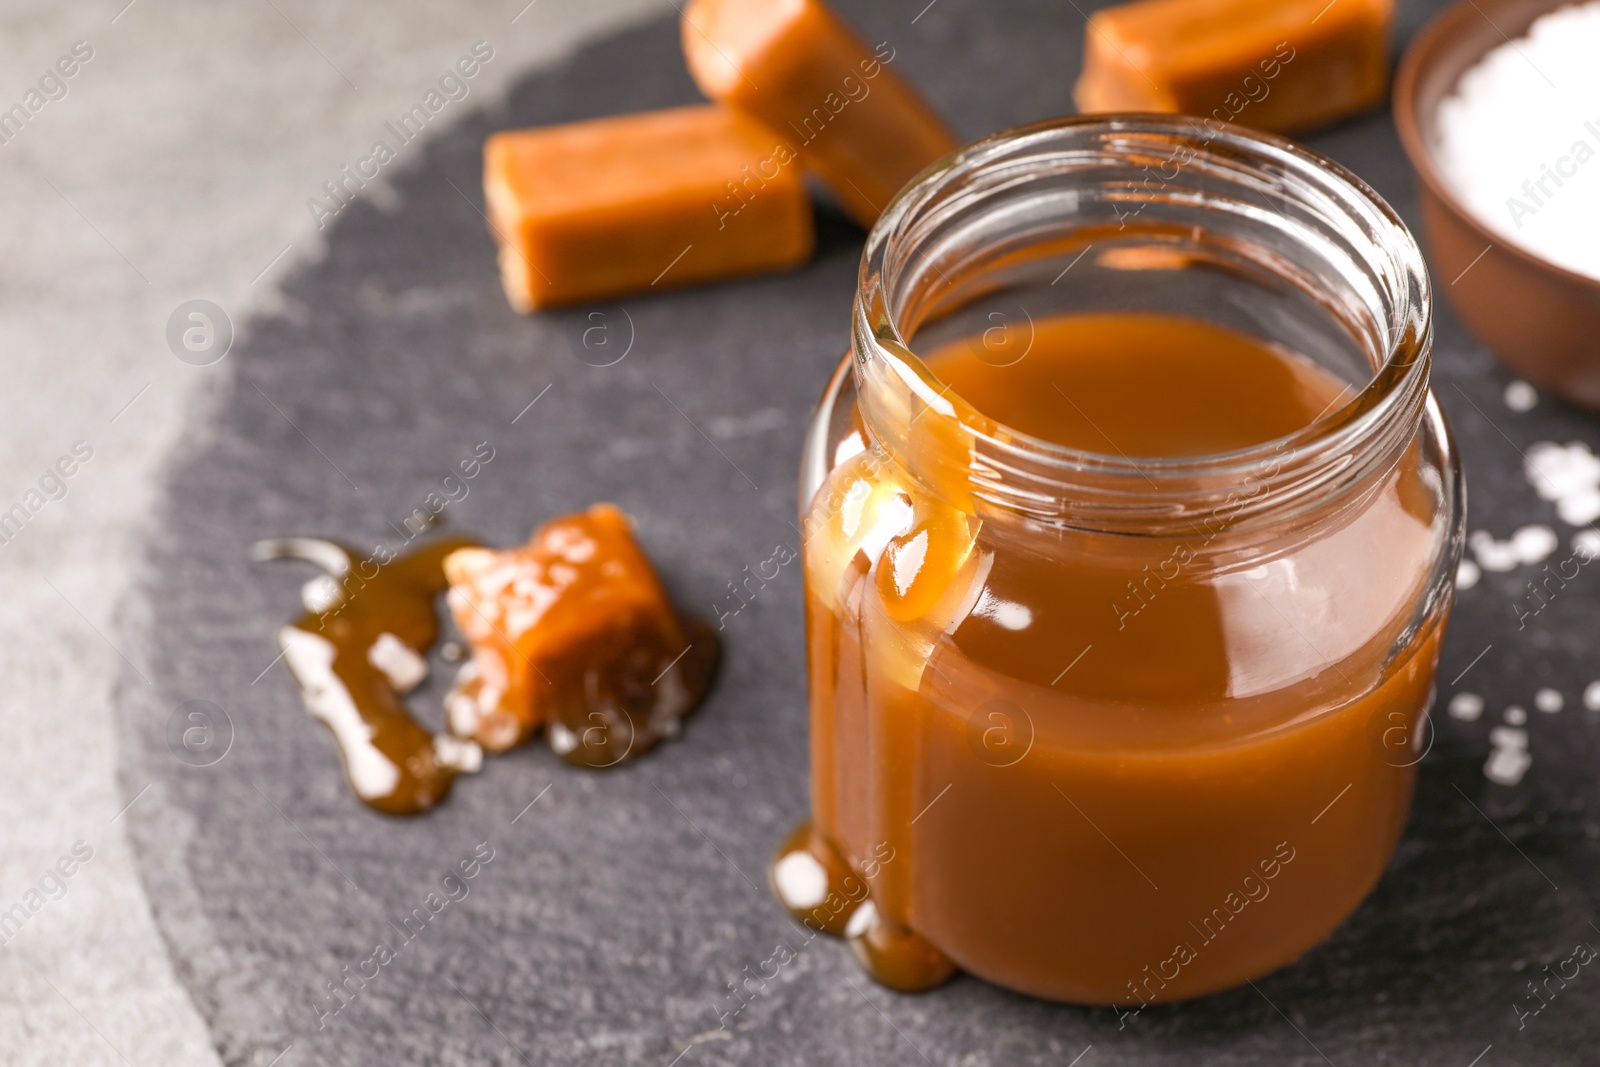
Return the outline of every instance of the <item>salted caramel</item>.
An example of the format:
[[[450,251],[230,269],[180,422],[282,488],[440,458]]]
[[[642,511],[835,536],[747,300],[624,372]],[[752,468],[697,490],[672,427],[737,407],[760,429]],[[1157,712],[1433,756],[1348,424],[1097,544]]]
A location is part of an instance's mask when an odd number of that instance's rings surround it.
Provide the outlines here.
[[[719,657],[719,640],[707,623],[675,612],[651,565],[631,536],[631,521],[616,507],[603,504],[541,525],[527,545],[502,552],[484,548],[469,536],[443,537],[401,555],[363,556],[348,546],[318,538],[290,537],[259,542],[253,551],[257,559],[296,559],[315,564],[325,572],[302,587],[304,615],[278,632],[282,658],[300,687],[307,712],[330,730],[351,788],[363,802],[389,815],[424,813],[445,798],[457,773],[479,771],[485,752],[500,753],[544,728],[552,750],[572,764],[603,769],[641,755],[678,730],[709,688]],[[428,676],[427,654],[440,635],[435,602],[442,593],[473,655],[460,667],[444,705],[450,733],[431,733],[411,716],[403,699]]]
[[[442,562],[448,555],[475,543],[470,537],[445,537],[387,561],[364,557],[349,546],[316,538],[278,538],[256,544],[257,559],[298,559],[318,565],[325,572],[304,587],[305,614],[279,631],[278,642],[285,663],[301,689],[307,712],[330,730],[351,788],[362,801],[385,814],[412,815],[428,810],[444,800],[457,773],[479,770],[483,753],[476,743],[446,734],[432,734],[410,715],[402,698],[427,677],[426,654],[439,635],[435,601],[446,585]]]
[[[917,407],[915,436],[878,440],[858,415],[806,514],[805,558],[810,662],[813,818],[780,848],[771,877],[782,902],[800,922],[845,936],[870,974],[897,990],[931,989],[959,968],[1009,988],[1052,999],[1138,1008],[1220,990],[1284,965],[1324,938],[1374,886],[1409,812],[1417,755],[1409,752],[1431,698],[1444,607],[1427,597],[1440,550],[1434,491],[1417,445],[1372,475],[1370,487],[1262,529],[1245,518],[1264,490],[1241,481],[1236,501],[1179,527],[1118,534],[1042,521],[933,481],[905,450],[982,429],[1132,463],[1126,493],[1154,492],[1158,466],[1302,440],[1361,391],[1306,357],[1224,326],[1153,312],[1042,317],[1024,357],[999,359],[980,335],[949,343],[922,357],[941,406]]]
[[[719,657],[719,642],[708,624],[676,612],[649,561],[633,539],[631,520],[616,506],[601,504],[542,524],[525,546],[503,551],[464,547],[443,559],[449,583],[447,603],[472,652],[446,702],[451,729],[498,753],[545,729],[550,748],[568,762],[600,769],[637,756],[679,731],[681,721],[705,696]]]

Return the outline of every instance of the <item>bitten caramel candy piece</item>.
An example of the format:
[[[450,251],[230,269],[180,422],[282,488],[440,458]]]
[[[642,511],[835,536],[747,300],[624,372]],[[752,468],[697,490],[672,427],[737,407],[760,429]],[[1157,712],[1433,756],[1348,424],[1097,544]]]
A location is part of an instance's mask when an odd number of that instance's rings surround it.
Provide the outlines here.
[[[814,241],[809,200],[792,150],[753,121],[716,106],[702,105],[551,127],[499,132],[485,144],[485,192],[491,229],[499,243],[502,280],[512,307],[524,311],[798,266],[810,257]]]
[[[1140,0],[1094,13],[1085,30],[1085,64],[1074,94],[1082,112],[1127,111],[1182,112],[1279,132],[1309,129],[1379,105],[1388,89],[1388,33],[1393,16],[1393,0],[1196,0]]]
[[[937,114],[890,68],[895,52],[886,42],[870,49],[821,0],[695,0],[683,10],[682,41],[690,72],[705,95],[755,117],[799,151],[802,161],[825,181],[851,216],[869,228],[899,189],[922,169],[957,146]]]
[[[708,625],[676,614],[651,565],[632,538],[630,519],[617,507],[600,503],[583,512],[557,518],[540,527],[526,546],[505,551],[466,548],[448,555],[443,566],[451,585],[446,600],[473,653],[446,702],[451,730],[493,752],[504,751],[546,725],[550,746],[567,761],[590,767],[608,767],[644,752],[675,732],[707,691],[718,656],[718,641]]]

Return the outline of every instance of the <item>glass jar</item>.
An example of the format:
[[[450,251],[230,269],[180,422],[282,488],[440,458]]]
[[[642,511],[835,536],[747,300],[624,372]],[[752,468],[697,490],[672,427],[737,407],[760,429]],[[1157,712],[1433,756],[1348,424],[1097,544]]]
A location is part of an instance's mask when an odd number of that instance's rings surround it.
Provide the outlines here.
[[[1432,297],[1419,249],[1395,213],[1354,175],[1292,142],[1208,120],[1132,115],[1059,120],[1001,133],[946,157],[903,190],[868,236],[855,301],[851,352],[832,379],[807,436],[801,481],[810,683],[813,818],[778,852],[772,879],[782,901],[812,928],[846,935],[873,976],[901,990],[932,987],[957,969],[1045,999],[1137,1007],[1219,991],[1287,964],[1326,937],[1373,888],[1408,815],[1463,529],[1463,486],[1448,429],[1429,387]],[[1213,324],[1301,355],[1346,386],[1320,417],[1296,433],[1227,454],[1144,458],[1066,448],[999,424],[947,387],[918,355],[964,338],[992,361],[1025,359],[1041,320],[1090,313],[1163,314]]]

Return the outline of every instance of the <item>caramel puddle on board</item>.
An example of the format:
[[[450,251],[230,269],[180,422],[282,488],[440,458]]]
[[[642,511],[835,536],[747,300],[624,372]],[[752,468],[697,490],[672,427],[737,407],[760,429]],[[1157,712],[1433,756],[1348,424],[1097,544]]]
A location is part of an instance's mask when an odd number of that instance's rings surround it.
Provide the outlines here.
[[[442,560],[453,551],[479,544],[473,537],[456,536],[439,539],[380,565],[335,542],[312,538],[281,538],[258,542],[252,551],[256,559],[298,559],[316,564],[326,572],[303,586],[304,615],[279,630],[278,642],[287,666],[299,685],[308,713],[332,732],[351,788],[364,803],[387,814],[406,815],[427,811],[444,799],[457,773],[478,771],[483,757],[478,744],[446,734],[432,734],[412,718],[401,699],[427,677],[426,653],[440,635],[435,601],[447,586]]]
[[[846,939],[861,966],[879,983],[902,992],[921,992],[940,986],[956,973],[953,962],[918,933],[885,920],[874,906],[866,880],[858,875],[826,836],[809,821],[797,826],[778,849],[768,873],[773,890],[792,917],[810,930]],[[893,863],[892,849],[881,862]]]

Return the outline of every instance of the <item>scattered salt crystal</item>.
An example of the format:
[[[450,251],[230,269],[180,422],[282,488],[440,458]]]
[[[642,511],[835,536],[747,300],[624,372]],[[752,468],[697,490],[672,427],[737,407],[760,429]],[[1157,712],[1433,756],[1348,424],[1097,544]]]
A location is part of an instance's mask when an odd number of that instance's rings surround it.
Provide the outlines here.
[[[1484,768],[1485,776],[1500,785],[1513,786],[1519,783],[1531,764],[1531,758],[1525,750],[1502,749],[1493,751]]]
[[[1585,526],[1600,518],[1600,490],[1589,489],[1563,497],[1558,503],[1557,510],[1563,521],[1574,526]]]
[[[1571,442],[1565,446],[1542,440],[1530,446],[1526,454],[1528,470],[1536,472],[1541,480],[1549,483],[1550,492],[1540,492],[1545,499],[1558,499],[1560,495],[1577,488],[1592,488],[1600,483],[1600,457],[1596,457],[1587,444],[1582,442]]]
[[[1600,681],[1592,682],[1586,687],[1582,699],[1585,708],[1591,711],[1600,711]]]
[[[1559,547],[1560,541],[1554,531],[1544,525],[1529,525],[1519,529],[1513,534],[1511,541],[1523,563],[1530,564],[1542,562]]]
[[[1549,714],[1560,712],[1564,706],[1564,699],[1561,693],[1555,689],[1546,687],[1538,690],[1534,698],[1534,705],[1539,711]]]
[[[1490,731],[1490,745],[1497,748],[1527,749],[1528,735],[1525,730],[1501,726],[1497,726]]]
[[[1485,531],[1475,531],[1469,536],[1468,543],[1481,569],[1492,572],[1504,572],[1512,570],[1521,562],[1515,546],[1510,542],[1500,542]]]
[[[1575,552],[1589,559],[1600,557],[1600,531],[1591,528],[1579,531],[1572,537],[1572,546]]]
[[[1495,47],[1461,77],[1453,93],[1438,106],[1436,161],[1466,207],[1488,227],[1539,256],[1577,272],[1600,278],[1600,184],[1600,114],[1591,109],[1600,93],[1600,0],[1557,9],[1533,22],[1525,38]]]
[[[1484,701],[1482,697],[1476,694],[1468,692],[1461,692],[1452,697],[1447,709],[1450,716],[1463,721],[1475,721],[1480,717],[1484,708]]]
[[[1492,750],[1484,768],[1485,776],[1497,784],[1512,786],[1520,782],[1532,762],[1527,750],[1528,737],[1526,731],[1507,727],[1497,727],[1489,734]]]
[[[1574,442],[1564,446],[1549,442],[1537,442],[1527,450],[1524,468],[1525,476],[1541,498],[1556,503],[1558,514],[1569,525],[1584,526],[1600,518],[1600,457],[1596,457],[1587,444]]]
[[[1493,572],[1509,571],[1520,565],[1540,563],[1559,547],[1560,541],[1554,531],[1543,525],[1530,525],[1518,529],[1508,541],[1499,541],[1485,531],[1475,531],[1469,536],[1468,543],[1480,568]]]
[[[1533,386],[1526,382],[1519,380],[1513,380],[1506,388],[1504,392],[1504,401],[1509,409],[1518,413],[1525,413],[1535,407],[1538,401],[1538,395]]]
[[[1521,726],[1526,723],[1527,717],[1525,709],[1516,705],[1507,708],[1504,713],[1505,722],[1513,726]]]
[[[1467,559],[1462,559],[1458,565],[1456,577],[1456,589],[1461,590],[1470,589],[1477,584],[1481,576],[1481,570],[1477,564]]]

